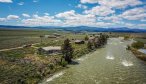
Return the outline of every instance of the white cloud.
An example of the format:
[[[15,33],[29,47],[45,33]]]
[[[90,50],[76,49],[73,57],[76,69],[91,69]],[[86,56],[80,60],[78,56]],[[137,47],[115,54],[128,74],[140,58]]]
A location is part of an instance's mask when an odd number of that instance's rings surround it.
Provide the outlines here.
[[[136,28],[135,24],[129,23],[125,23],[123,24],[127,27],[132,28],[135,26]]]
[[[145,18],[146,17],[146,13],[143,14],[131,16],[124,16],[123,18],[130,20],[140,20]]]
[[[39,16],[35,14],[34,16],[33,14],[33,18],[29,19],[23,19],[22,22],[23,23],[26,25],[37,25],[35,26],[40,25],[54,25],[60,23],[61,21],[56,19],[52,16],[45,16],[47,15],[43,16]]]
[[[64,18],[68,19],[76,15],[74,10],[69,10],[71,11],[65,11],[67,12],[60,13],[56,15],[55,16],[59,18]]]
[[[105,6],[113,8],[125,8],[129,6],[133,7],[134,6],[140,5],[143,3],[139,0],[80,0],[82,4],[83,2],[83,4],[86,3],[92,3],[90,4],[97,3],[101,5],[101,6]]]
[[[67,18],[63,20],[64,25],[74,26],[78,26],[82,25],[87,26],[94,26],[96,22],[96,17],[93,15],[80,15],[78,14],[74,16],[69,18],[68,17],[64,17]]]
[[[140,8],[136,8],[130,9],[122,13],[120,16],[121,17],[128,20],[141,20],[145,18],[146,18],[146,12],[145,7],[138,7]]]
[[[87,26],[92,25],[96,22],[96,19],[95,15],[87,14],[89,15],[83,15],[75,13],[75,11],[73,10],[69,10],[71,11],[65,11],[67,12],[60,13],[56,15],[55,16],[59,19],[63,19],[62,23],[64,24],[62,25],[70,26],[68,25],[73,26],[85,25],[89,25]]]
[[[47,26],[82,26],[80,25],[85,26],[102,27],[100,28],[105,27],[122,27],[137,28],[144,28],[146,24],[137,24],[127,23],[127,22],[125,23],[119,15],[106,16],[102,17],[96,17],[95,15],[91,14],[81,14],[77,13],[73,10],[69,10],[71,11],[68,11],[56,14],[55,16],[43,15],[45,16],[40,16],[36,14],[30,19],[24,19],[20,21],[25,25],[33,26],[33,25],[37,26],[41,25],[42,26],[46,25]],[[100,21],[97,21],[97,19],[100,19]]]
[[[44,13],[44,15],[49,16],[49,13]]]
[[[107,15],[115,13],[115,11],[110,8],[109,8],[105,6],[97,6],[95,7],[94,7],[90,10],[85,10],[84,13],[88,14],[92,14],[100,16],[107,16]]]
[[[146,29],[146,24],[140,24],[136,25],[143,28],[144,26]]]
[[[135,24],[129,23],[125,23],[125,26],[129,28],[137,28],[142,29],[146,28],[146,24]]]
[[[33,18],[39,18],[39,17],[36,13],[35,15],[34,13]]]
[[[96,6],[94,10],[94,6],[91,10],[87,10],[88,12],[80,14],[81,13],[78,13],[74,10],[67,11],[59,13],[53,16],[51,16],[47,13],[44,13],[44,16],[40,16],[37,14],[32,15],[31,19],[29,14],[22,13],[24,14],[21,15],[27,18],[23,19],[19,19],[20,17],[16,15],[9,15],[5,18],[0,18],[0,22],[1,21],[15,20],[20,22],[24,25],[35,26],[33,25],[37,26],[41,25],[42,26],[86,26],[103,27],[122,27],[137,28],[146,28],[145,24],[135,24],[131,22],[131,23],[124,22],[124,19],[132,20],[136,20],[145,21],[146,19],[146,15],[145,17],[146,12],[145,7],[140,7],[127,10],[121,14],[119,15],[113,14],[116,12],[111,9],[112,8],[106,8],[108,7],[103,8],[101,8],[105,6]],[[110,13],[109,11],[110,9]]]
[[[81,3],[93,3],[91,4],[96,3],[99,1],[97,0],[80,0]]]
[[[15,15],[8,15],[7,18],[7,20],[15,20],[19,19],[19,16]]]
[[[75,10],[69,10],[71,11],[67,11],[62,13],[57,14],[56,17],[63,20],[62,23],[62,25],[67,26],[79,26],[83,25],[86,26],[90,26],[103,27],[113,25],[112,23],[98,22],[95,20],[97,19],[95,15],[91,14],[79,14],[74,11]]]
[[[14,1],[10,0],[0,0],[0,2],[5,3],[12,3]]]
[[[75,7],[80,8],[87,9],[88,7],[82,4],[79,4]]]
[[[129,6],[133,7],[134,6],[140,5],[143,3],[141,1],[137,0],[100,0],[97,2],[101,5],[108,6],[106,7],[119,8],[125,8]]]
[[[67,12],[60,13],[56,15],[54,15],[58,18],[64,19],[67,20],[82,21],[84,21],[95,22],[96,20],[96,19],[95,15],[89,14],[84,15],[75,13],[75,11],[73,10],[69,10],[71,11],[65,11]]]
[[[103,17],[102,20],[110,21],[116,23],[121,23],[122,19],[122,18],[117,15],[113,15],[111,16]]]
[[[31,26],[36,25],[36,26],[38,25],[42,25],[57,26],[82,26],[80,25],[87,26],[102,27],[109,27],[116,24],[112,23],[106,22],[99,22],[95,21],[97,20],[97,17],[95,15],[91,14],[79,14],[74,11],[75,10],[71,10],[69,11],[68,11],[56,14],[55,16],[43,15],[45,16],[40,16],[36,14],[34,15],[33,16],[31,19],[23,19],[22,22],[24,25],[33,25]]]
[[[6,18],[0,18],[0,22],[5,21],[6,21]]]
[[[130,9],[124,12],[123,15],[131,15],[131,16],[143,13],[145,13],[146,11],[144,8],[140,7],[138,8],[136,8]]]
[[[28,14],[23,13],[22,16],[27,17],[25,18],[29,18],[31,16]]]
[[[17,4],[19,5],[24,5],[24,2],[20,2],[20,3]]]
[[[9,15],[5,18],[0,18],[0,22],[5,21],[11,20],[15,20],[19,19],[19,16],[15,15]]]
[[[103,22],[97,22],[96,24],[98,28],[98,26],[101,27],[108,27],[116,24],[113,23]]]

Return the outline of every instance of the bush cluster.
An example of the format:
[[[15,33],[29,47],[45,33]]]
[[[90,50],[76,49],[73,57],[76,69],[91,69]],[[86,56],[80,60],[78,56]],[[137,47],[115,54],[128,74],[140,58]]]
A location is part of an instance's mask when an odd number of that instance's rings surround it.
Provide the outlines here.
[[[143,48],[144,47],[144,43],[139,41],[137,42],[132,43],[132,47],[136,48],[137,49]]]

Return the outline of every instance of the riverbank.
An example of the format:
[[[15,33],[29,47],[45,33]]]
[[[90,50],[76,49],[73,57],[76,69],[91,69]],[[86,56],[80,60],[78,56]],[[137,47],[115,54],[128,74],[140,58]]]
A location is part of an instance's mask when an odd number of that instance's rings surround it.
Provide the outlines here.
[[[47,78],[52,76],[55,73],[62,70],[67,68],[68,67],[63,67],[61,63],[60,65],[60,62],[62,55],[48,56],[44,56],[36,54],[36,49],[32,47],[28,48],[16,49],[8,51],[4,51],[0,52],[0,73],[0,79],[1,83],[7,84],[14,83],[23,83],[30,84],[28,83],[34,84],[38,83],[43,80],[43,79],[47,77]],[[74,52],[73,55],[74,58],[72,59],[76,59],[80,57],[85,55],[86,54],[91,53],[96,50],[89,51],[87,48],[87,43],[79,45],[73,43]]]
[[[82,49],[84,48],[78,48],[80,49],[75,51],[78,51],[74,53],[77,53],[73,55],[75,55],[72,61],[72,63],[68,64],[67,65],[67,66],[62,68],[59,70],[58,70],[55,72],[45,77],[44,80],[43,80],[38,84],[47,84],[45,83],[51,81],[56,78],[57,78],[62,75],[64,74],[64,70],[69,69],[72,67],[67,67],[71,65],[72,66],[79,64],[78,61],[82,61],[87,58],[86,56],[94,53],[95,52],[96,52],[100,49],[104,48],[106,45],[105,43],[103,46],[101,46],[98,48],[91,51],[90,51],[86,48]],[[84,57],[85,55],[85,59]]]
[[[62,70],[56,73],[51,77],[50,78],[46,78],[46,82],[45,80],[40,83],[41,84],[99,84],[118,84],[116,83],[123,84],[142,84],[146,82],[145,78],[146,76],[146,67],[144,62],[140,60],[139,60],[130,52],[126,50],[125,51],[125,46],[130,43],[132,42],[130,41],[125,41],[122,43],[120,42],[121,40],[117,38],[112,39],[111,37],[108,41],[108,44],[102,48],[92,53],[86,55],[76,60],[79,64],[73,65],[69,65],[70,68]],[[109,56],[115,58],[113,59],[108,59]]]
[[[146,61],[146,54],[143,53],[138,51],[139,50],[131,47],[130,49],[135,56],[140,59],[144,61]]]

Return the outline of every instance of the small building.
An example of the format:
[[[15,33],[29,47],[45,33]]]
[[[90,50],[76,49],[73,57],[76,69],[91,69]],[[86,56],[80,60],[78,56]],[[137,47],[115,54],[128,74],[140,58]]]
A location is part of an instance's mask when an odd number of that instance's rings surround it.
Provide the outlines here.
[[[48,38],[57,38],[57,37],[53,35],[49,35],[51,36],[48,36]]]
[[[39,54],[60,54],[61,52],[61,46],[49,46],[47,47],[39,48],[38,51]]]
[[[57,38],[57,36],[53,35],[44,35],[44,38]]]
[[[85,42],[86,41],[80,40],[75,40],[75,44],[84,44]]]
[[[44,35],[44,38],[47,38],[51,35]]]
[[[55,36],[60,37],[62,35],[55,33],[52,34]]]

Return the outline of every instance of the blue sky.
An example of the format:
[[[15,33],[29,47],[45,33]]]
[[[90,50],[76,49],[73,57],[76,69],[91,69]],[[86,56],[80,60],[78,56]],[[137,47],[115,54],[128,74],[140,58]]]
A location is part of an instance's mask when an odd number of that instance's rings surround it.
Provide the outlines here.
[[[13,25],[32,26],[85,26],[104,27],[108,28],[109,27],[114,27],[116,28],[121,27],[138,28],[142,28],[146,29],[146,1],[144,0],[0,0],[0,25]]]

